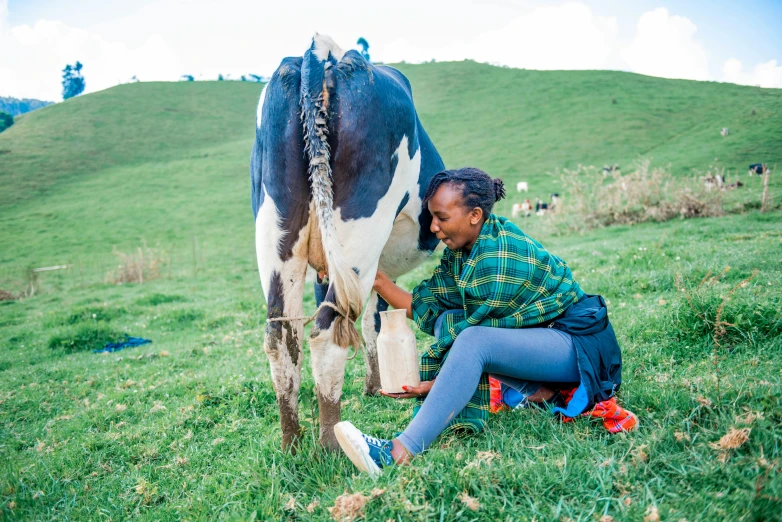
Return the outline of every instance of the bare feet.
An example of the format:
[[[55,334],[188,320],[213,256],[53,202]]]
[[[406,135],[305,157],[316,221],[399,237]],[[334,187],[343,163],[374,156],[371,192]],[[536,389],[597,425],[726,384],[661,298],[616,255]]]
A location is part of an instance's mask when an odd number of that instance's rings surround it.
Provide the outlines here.
[[[391,454],[397,466],[398,465],[405,465],[409,464],[412,459],[412,457],[405,447],[397,439],[392,439],[392,449]]]
[[[527,400],[533,402],[538,402],[549,401],[556,393],[555,391],[548,388],[542,385],[537,392],[527,397]]]

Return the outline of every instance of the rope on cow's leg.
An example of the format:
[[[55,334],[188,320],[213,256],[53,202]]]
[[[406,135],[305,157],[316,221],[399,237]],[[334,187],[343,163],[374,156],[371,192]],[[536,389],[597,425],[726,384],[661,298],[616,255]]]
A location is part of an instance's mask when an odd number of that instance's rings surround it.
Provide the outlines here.
[[[275,318],[267,318],[267,322],[289,322],[299,320],[305,320],[303,326],[305,326],[315,319],[323,307],[327,307],[332,309],[339,315],[341,315],[335,304],[327,301],[324,301],[316,310],[312,316],[281,317]],[[355,358],[359,350],[359,346],[354,346],[354,354],[346,360],[351,360]]]
[[[281,317],[273,318],[267,318],[267,322],[286,322],[300,320],[305,320],[304,327],[315,319],[323,307],[327,307],[331,308],[338,314],[340,313],[335,304],[325,301],[316,309],[314,314],[310,316]]]

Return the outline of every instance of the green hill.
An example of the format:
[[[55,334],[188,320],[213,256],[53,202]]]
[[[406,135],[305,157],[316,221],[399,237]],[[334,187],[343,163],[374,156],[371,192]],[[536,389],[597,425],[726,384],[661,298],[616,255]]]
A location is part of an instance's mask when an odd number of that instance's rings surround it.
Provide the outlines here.
[[[227,238],[252,245],[252,222],[249,206],[248,164],[260,86],[241,82],[131,83],[73,99],[19,117],[15,125],[0,136],[0,226],[4,247],[0,253],[0,264],[59,262],[76,256],[110,252],[112,245],[131,248],[143,239],[152,244],[183,245],[195,234],[218,250],[229,247]],[[622,72],[588,71],[570,72],[517,70],[467,62],[398,66],[412,81],[418,112],[448,166],[475,165],[510,182],[529,180],[532,198],[558,189],[551,171],[580,164],[628,164],[642,155],[659,164],[670,163],[676,175],[706,169],[716,161],[731,172],[744,173],[749,162],[782,163],[782,91],[724,84],[660,79]],[[722,138],[720,128],[729,127],[730,135]]]

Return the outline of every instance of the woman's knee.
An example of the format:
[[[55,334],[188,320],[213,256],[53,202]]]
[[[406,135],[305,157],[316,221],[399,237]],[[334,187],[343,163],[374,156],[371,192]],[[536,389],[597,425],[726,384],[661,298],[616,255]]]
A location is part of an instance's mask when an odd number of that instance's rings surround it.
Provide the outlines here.
[[[455,340],[449,352],[448,358],[457,358],[461,359],[468,358],[481,359],[482,348],[486,341],[485,334],[481,334],[482,327],[468,327],[459,334]]]

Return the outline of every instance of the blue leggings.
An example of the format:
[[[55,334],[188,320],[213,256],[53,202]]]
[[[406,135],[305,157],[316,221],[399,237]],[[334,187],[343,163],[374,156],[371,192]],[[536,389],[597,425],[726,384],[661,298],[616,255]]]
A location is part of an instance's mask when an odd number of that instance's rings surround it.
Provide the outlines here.
[[[477,388],[482,374],[488,373],[526,397],[533,394],[545,383],[576,383],[580,380],[574,346],[570,335],[552,328],[532,328],[510,329],[474,326],[460,333],[453,344],[436,380],[418,413],[405,430],[398,437],[399,442],[413,455],[423,452],[447,426],[453,417],[463,410]],[[439,335],[446,312],[439,317],[435,325],[435,337]]]

